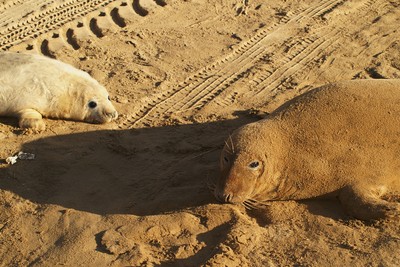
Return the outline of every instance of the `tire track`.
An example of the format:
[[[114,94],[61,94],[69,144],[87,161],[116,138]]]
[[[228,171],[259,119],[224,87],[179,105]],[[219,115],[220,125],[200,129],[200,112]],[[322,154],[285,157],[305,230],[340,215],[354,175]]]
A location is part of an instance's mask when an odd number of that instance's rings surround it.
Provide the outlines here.
[[[311,62],[315,60],[323,51],[328,51],[333,44],[339,42],[339,33],[344,33],[346,29],[328,29],[323,30],[320,34],[321,38],[311,37],[312,42],[306,47],[292,58],[287,58],[290,60],[280,67],[265,74],[256,80],[251,81],[254,85],[254,89],[247,93],[243,96],[248,99],[256,99],[261,97],[265,98],[265,95],[275,95],[284,81],[307,66]],[[371,10],[371,6],[375,4],[380,5],[382,4],[375,1],[368,0],[359,7],[355,12],[367,12]],[[319,12],[315,15],[324,16],[328,12]],[[376,10],[384,10],[381,5]],[[349,21],[345,21],[344,25],[352,19],[348,18]],[[388,5],[384,6],[388,8]],[[325,36],[321,35],[325,33]],[[347,33],[348,36],[351,33]]]
[[[17,14],[26,14],[26,12],[31,12],[31,10],[34,10],[38,8],[37,1],[38,0],[28,0],[26,1],[16,1],[10,2],[6,5],[0,6],[0,27],[2,28],[15,21]],[[40,6],[46,5],[46,1],[42,1],[41,5]]]
[[[255,86],[255,89],[248,93],[252,95],[255,98],[260,97],[263,91],[267,90],[271,92],[277,88],[281,84],[284,77],[289,77],[301,69],[309,62],[315,59],[316,55],[321,51],[333,44],[336,40],[335,37],[338,36],[339,30],[334,30],[334,29],[322,37],[314,38],[315,40],[304,47],[304,49],[300,51],[294,57],[290,57],[289,61],[274,71],[266,77]],[[251,98],[250,96],[247,97]]]
[[[40,35],[60,29],[65,25],[78,19],[94,13],[98,10],[112,5],[112,10],[102,13],[106,13],[113,24],[121,28],[125,27],[127,23],[125,19],[126,16],[136,15],[145,16],[149,13],[146,9],[140,5],[139,1],[135,0],[129,2],[117,0],[74,0],[58,3],[58,4],[53,1],[28,0],[26,1],[15,1],[0,7],[0,27],[5,29],[0,32],[0,49],[7,50],[13,46],[31,39],[37,39]],[[93,32],[95,36],[100,38],[104,35],[99,24],[100,19],[90,20],[89,25],[86,25],[88,30]],[[74,42],[74,29],[65,29],[68,35],[66,38],[73,49],[79,49],[76,39]],[[154,6],[163,7],[167,4],[163,1],[154,0]],[[50,46],[50,40],[43,41],[48,42]],[[46,46],[43,42],[40,46]],[[21,13],[23,17],[18,17]]]
[[[57,38],[51,38],[47,38],[47,36],[42,40],[42,38],[38,38],[41,53],[47,56],[54,57],[56,51],[60,49],[60,47],[67,47],[74,50],[79,50],[81,47],[82,41],[95,38],[100,39],[105,36],[108,31],[114,28],[122,28],[126,26],[124,18],[120,16],[118,7],[115,7],[108,11],[104,8],[97,10],[76,23],[70,23],[57,30]]]
[[[198,73],[189,78],[180,86],[169,91],[156,96],[141,107],[134,117],[133,127],[139,124],[145,125],[152,120],[157,120],[170,113],[194,108],[199,109],[212,100],[220,94],[233,83],[240,79],[257,61],[263,58],[275,49],[271,44],[283,42],[290,34],[292,30],[298,28],[299,22],[309,19],[331,11],[346,0],[339,0],[335,1],[329,0],[325,0],[305,9],[298,10],[289,15],[279,23],[261,31],[248,41],[243,43],[229,55],[223,59],[205,68]]]
[[[6,50],[14,45],[29,39],[35,39],[40,35],[59,28],[65,24],[85,15],[95,10],[105,6],[113,2],[113,0],[86,0],[84,1],[74,0],[66,2],[54,7],[55,6],[28,15],[23,19],[11,24],[4,30],[0,32],[1,39],[0,40],[0,48]]]

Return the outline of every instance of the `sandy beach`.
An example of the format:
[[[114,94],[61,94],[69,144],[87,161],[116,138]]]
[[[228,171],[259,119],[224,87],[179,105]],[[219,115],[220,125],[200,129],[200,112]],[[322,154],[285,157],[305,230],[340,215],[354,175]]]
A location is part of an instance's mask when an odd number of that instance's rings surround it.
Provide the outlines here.
[[[7,51],[41,54],[67,63],[88,73],[106,87],[120,115],[116,121],[102,125],[62,120],[45,119],[47,129],[40,133],[25,133],[19,129],[17,119],[0,117],[0,266],[293,266],[400,266],[400,230],[398,218],[368,222],[358,220],[347,215],[337,200],[273,201],[267,209],[246,210],[243,206],[218,203],[208,185],[219,176],[219,156],[227,136],[241,125],[259,120],[287,101],[311,89],[330,82],[355,79],[400,79],[400,2],[396,0],[313,0],[290,1],[232,0],[116,0],[1,0],[0,5],[0,49]],[[34,160],[19,160],[13,165],[6,164],[5,159],[21,151],[35,154]]]

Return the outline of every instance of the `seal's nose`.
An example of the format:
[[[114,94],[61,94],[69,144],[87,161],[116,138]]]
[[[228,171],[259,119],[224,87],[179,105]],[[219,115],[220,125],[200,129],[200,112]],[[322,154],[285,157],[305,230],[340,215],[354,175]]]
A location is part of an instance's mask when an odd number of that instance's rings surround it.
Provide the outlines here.
[[[234,204],[235,203],[234,200],[234,195],[230,193],[216,192],[215,197],[216,195],[217,200],[222,201],[220,202],[230,203]]]
[[[230,203],[234,203],[232,202],[233,198],[233,195],[231,194],[226,194],[224,198],[225,202]]]
[[[117,119],[118,117],[118,112],[116,111],[112,112],[111,115],[112,119]]]
[[[105,116],[109,118],[110,122],[112,120],[114,120],[118,118],[118,112],[114,110],[114,111],[109,112],[107,111],[104,112]]]

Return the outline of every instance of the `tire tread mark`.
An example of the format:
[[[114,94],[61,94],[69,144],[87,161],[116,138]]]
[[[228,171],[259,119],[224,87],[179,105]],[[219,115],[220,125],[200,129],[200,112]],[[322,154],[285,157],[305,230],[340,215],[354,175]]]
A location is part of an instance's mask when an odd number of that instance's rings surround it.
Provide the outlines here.
[[[92,33],[98,38],[100,38],[104,37],[103,31],[101,29],[98,25],[97,20],[96,18],[91,18],[89,22],[89,28]]]
[[[262,47],[258,47],[254,52],[254,49],[250,49],[246,51],[239,57],[232,61],[232,64],[225,66],[219,71],[210,78],[214,79],[209,79],[205,82],[196,85],[195,87],[191,88],[190,92],[183,97],[175,103],[177,111],[182,108],[187,109],[193,106],[196,101],[200,101],[200,99],[222,84],[226,83],[230,84],[230,81],[237,75],[239,75],[246,71],[253,62],[258,59],[265,55],[268,51]]]
[[[289,62],[274,71],[262,76],[258,81],[253,81],[255,84],[255,90],[252,90],[253,97],[259,97],[260,94],[265,94],[265,91],[274,92],[281,83],[278,81],[284,77],[289,77],[295,72],[293,69],[295,64]],[[332,39],[339,33],[339,29],[335,29],[322,38],[324,39],[322,42],[317,40],[313,41],[310,45],[311,48],[317,44],[319,48],[323,43],[325,48],[330,39],[331,43],[339,41]],[[369,0],[360,7],[357,11],[368,11],[371,5],[376,4],[376,2]],[[309,59],[310,55],[306,55],[306,57],[300,61],[304,67],[307,63],[312,61],[312,59]],[[314,15],[316,16],[320,16],[320,14],[326,14],[323,12],[319,12]],[[312,53],[316,53],[318,49],[314,49],[316,50],[309,52]],[[337,4],[336,6],[332,8],[337,8]],[[333,37],[328,37],[332,35],[333,33]],[[306,50],[301,53],[304,54]],[[249,97],[249,94],[246,95]],[[307,62],[303,62],[307,60]]]
[[[280,85],[284,77],[289,77],[297,71],[303,66],[307,65],[307,64],[315,59],[315,55],[321,51],[328,46],[332,44],[337,40],[333,39],[338,35],[338,31],[332,31],[322,37],[317,39],[312,43],[308,46],[302,51],[292,60],[279,68],[269,76],[260,83],[258,85],[252,93],[252,97],[257,98],[267,90],[270,92],[274,90]]]
[[[24,1],[18,0],[20,1],[16,1],[10,2],[4,5],[0,5],[0,27],[4,27],[8,25],[10,22],[15,21],[15,14],[20,14],[24,12],[25,9],[25,13],[29,8],[37,8],[37,0],[30,0]],[[44,4],[46,3],[41,3]]]
[[[134,0],[132,4],[132,7],[135,12],[139,15],[143,17],[147,16],[149,12],[140,5],[139,0]]]
[[[30,14],[25,18],[9,26],[4,30],[0,32],[1,39],[0,40],[0,48],[5,50],[16,44],[20,43],[28,39],[35,38],[42,34],[58,28],[65,24],[89,13],[101,7],[107,6],[114,0],[87,0],[83,1],[75,0],[71,1],[65,2],[57,6],[45,10],[38,14]]]
[[[332,1],[326,0],[319,4],[293,12],[292,17],[269,28],[259,32],[249,40],[239,45],[239,47],[226,57],[205,68],[198,73],[189,78],[180,86],[162,94],[157,96],[141,107],[134,117],[133,127],[141,123],[145,124],[153,119],[157,119],[158,115],[165,112],[181,111],[186,108],[200,108],[208,102],[204,100],[211,100],[221,93],[226,88],[246,71],[246,64],[250,65],[267,54],[268,42],[268,36],[276,30],[277,26],[288,25],[292,23],[294,24],[299,20],[330,8],[334,5],[345,0]],[[263,47],[265,51],[257,56],[246,61],[244,58],[253,52]],[[240,63],[238,68],[233,68],[237,71],[226,71],[226,69],[232,68],[237,60]],[[199,90],[195,92],[191,94],[192,90]],[[182,96],[186,97],[183,102]],[[188,95],[193,96],[191,99]],[[200,78],[204,76],[208,78]],[[278,27],[280,29],[285,27]]]
[[[210,98],[212,93],[215,91],[221,94],[220,87],[226,87],[231,84],[233,81],[237,80],[237,77],[242,77],[253,64],[253,62],[265,55],[270,50],[265,50],[261,47],[255,51],[253,57],[247,58],[239,63],[233,72],[228,72],[222,76],[217,76],[217,79],[212,83],[207,86],[201,86],[196,94],[191,97],[191,99],[189,94],[184,100],[184,105],[180,108],[179,106],[177,110],[184,109],[189,109],[195,106],[197,102],[204,102],[203,99],[206,98]]]
[[[110,15],[112,19],[115,24],[122,28],[126,27],[126,23],[123,17],[121,17],[119,13],[119,9],[117,8],[113,8],[110,13]]]
[[[49,46],[49,42],[46,38],[45,40],[43,40],[40,46],[40,50],[42,54],[48,57],[52,58],[56,58],[52,52],[50,51]]]
[[[79,45],[73,29],[69,28],[66,32],[66,36],[68,44],[70,44],[74,50],[78,50],[80,47],[80,45]]]

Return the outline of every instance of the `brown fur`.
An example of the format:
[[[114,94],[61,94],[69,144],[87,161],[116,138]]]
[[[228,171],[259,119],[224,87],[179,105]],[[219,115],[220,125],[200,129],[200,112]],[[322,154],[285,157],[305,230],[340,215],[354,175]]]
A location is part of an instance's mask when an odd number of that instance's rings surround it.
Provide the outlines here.
[[[400,214],[400,203],[388,202],[381,198],[384,194],[400,195],[400,80],[357,80],[327,85],[313,90],[290,101],[279,108],[264,120],[246,125],[235,131],[227,140],[220,159],[221,176],[216,185],[215,195],[221,201],[252,206],[257,206],[271,200],[305,199],[329,194],[337,196],[350,214],[360,219],[372,219]]]

